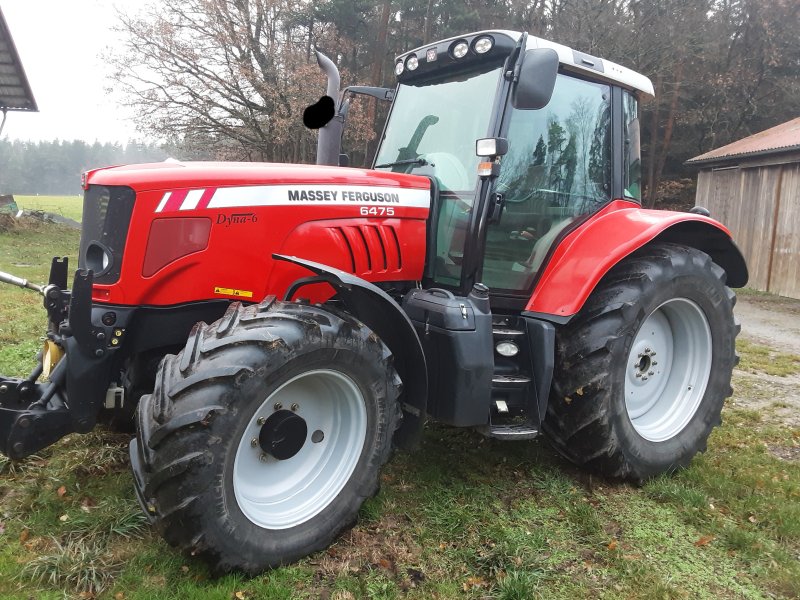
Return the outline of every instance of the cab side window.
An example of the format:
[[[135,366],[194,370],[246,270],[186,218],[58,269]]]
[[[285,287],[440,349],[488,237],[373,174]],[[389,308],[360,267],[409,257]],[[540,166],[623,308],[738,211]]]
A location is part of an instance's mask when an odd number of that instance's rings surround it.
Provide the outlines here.
[[[558,234],[579,216],[594,212],[611,200],[611,95],[609,86],[559,74],[550,104],[541,110],[517,110],[510,107],[507,111],[509,151],[502,159],[501,170],[495,190],[505,196],[505,208],[499,223],[493,223],[488,229],[482,281],[496,291],[522,292],[528,289]]]
[[[632,94],[626,91],[623,95],[623,118],[625,126],[624,153],[625,151],[624,196],[641,201],[641,174],[640,125],[638,115],[638,102]]]

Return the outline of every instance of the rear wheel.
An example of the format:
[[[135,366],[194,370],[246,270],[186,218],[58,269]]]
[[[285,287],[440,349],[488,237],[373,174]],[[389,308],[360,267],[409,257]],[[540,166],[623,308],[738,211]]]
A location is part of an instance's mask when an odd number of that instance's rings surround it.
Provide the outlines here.
[[[736,362],[735,339],[739,329],[733,318],[734,293],[724,285],[725,273],[708,255],[695,249],[671,244],[658,244],[644,248],[624,260],[607,274],[576,317],[557,332],[556,371],[544,429],[559,452],[574,462],[607,475],[641,480],[686,466],[697,452],[704,451],[711,431],[719,422],[724,399],[732,393],[730,385],[732,370]]]
[[[235,305],[216,324],[197,326],[181,354],[164,358],[153,394],[142,398],[138,415],[138,435],[130,447],[139,498],[168,542],[206,559],[216,571],[239,569],[252,573],[290,562],[329,545],[343,529],[353,524],[362,502],[377,491],[379,469],[387,460],[393,434],[401,419],[397,400],[401,385],[387,348],[368,328],[348,315],[309,305],[269,302],[246,308]]]

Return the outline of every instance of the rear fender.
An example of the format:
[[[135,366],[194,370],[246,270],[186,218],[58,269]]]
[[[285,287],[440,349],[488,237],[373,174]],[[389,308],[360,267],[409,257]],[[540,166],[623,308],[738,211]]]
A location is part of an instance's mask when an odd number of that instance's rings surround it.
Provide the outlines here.
[[[403,421],[394,438],[396,445],[403,447],[411,447],[417,442],[422,430],[427,406],[427,368],[421,343],[411,322],[400,306],[384,291],[372,284],[349,273],[318,263],[286,255],[273,254],[273,259],[286,261],[303,267],[313,272],[316,276],[296,280],[287,290],[285,299],[289,301],[301,287],[325,282],[333,287],[349,312],[365,324],[378,335],[394,355],[394,364],[403,383],[402,409]]]
[[[694,247],[710,255],[726,272],[728,287],[743,287],[748,281],[748,272],[744,258],[731,238],[730,230],[717,221],[699,214],[641,209],[623,201],[615,201],[566,236],[554,250],[525,309],[529,315],[559,323],[565,323],[580,310],[588,297],[605,274],[622,259],[649,243],[668,242]]]

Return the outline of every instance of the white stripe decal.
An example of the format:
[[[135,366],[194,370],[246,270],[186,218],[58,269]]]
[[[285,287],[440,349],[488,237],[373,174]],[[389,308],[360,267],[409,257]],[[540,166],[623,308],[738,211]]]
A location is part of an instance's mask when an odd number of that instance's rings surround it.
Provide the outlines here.
[[[187,195],[180,207],[179,210],[192,210],[196,208],[206,189],[200,189],[198,190],[191,190]]]
[[[168,201],[171,196],[171,192],[166,192],[163,196],[155,212],[162,212]]]
[[[411,189],[394,187],[331,185],[265,185],[218,188],[208,204],[208,208],[218,208],[256,206],[323,205],[346,206],[361,205],[380,206],[393,206],[403,208],[430,208],[430,190]]]

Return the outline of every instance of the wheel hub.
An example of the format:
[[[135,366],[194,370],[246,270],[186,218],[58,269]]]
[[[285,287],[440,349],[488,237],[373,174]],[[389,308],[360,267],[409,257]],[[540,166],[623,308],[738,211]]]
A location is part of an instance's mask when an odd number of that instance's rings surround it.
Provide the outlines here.
[[[267,419],[259,431],[258,443],[263,451],[279,460],[286,460],[296,455],[302,448],[307,438],[308,428],[305,420],[297,414],[289,410],[278,410]]]

